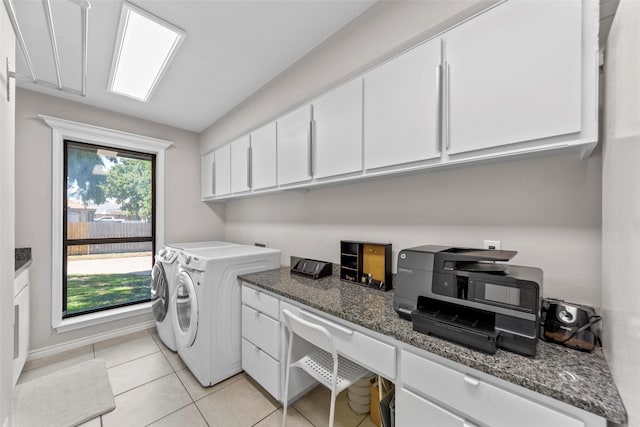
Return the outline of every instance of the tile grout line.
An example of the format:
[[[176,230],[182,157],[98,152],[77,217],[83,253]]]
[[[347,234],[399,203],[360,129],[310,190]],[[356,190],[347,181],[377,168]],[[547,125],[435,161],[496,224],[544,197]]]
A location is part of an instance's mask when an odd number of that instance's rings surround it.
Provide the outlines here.
[[[150,356],[159,352],[162,352],[159,350],[153,352],[136,357],[135,357],[132,359],[125,361],[109,367],[106,369],[109,369],[121,366],[128,363]]]
[[[120,396],[129,392],[156,381],[169,376],[173,374],[175,374],[175,372],[171,372],[167,374],[166,374],[154,379],[138,385],[132,388],[122,392],[114,395],[114,398],[118,396]]]
[[[147,427],[157,422],[162,420],[179,411],[184,409],[193,404],[195,404],[192,402],[180,408],[179,408],[174,411],[159,418],[152,421],[147,424],[145,424],[145,427]]]

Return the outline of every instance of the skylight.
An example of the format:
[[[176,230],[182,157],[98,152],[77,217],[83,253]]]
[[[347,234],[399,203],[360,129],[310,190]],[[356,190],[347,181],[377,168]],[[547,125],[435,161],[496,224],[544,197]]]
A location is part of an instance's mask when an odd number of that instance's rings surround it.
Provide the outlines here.
[[[110,91],[145,102],[149,100],[161,78],[183,40],[185,36],[185,32],[171,24],[127,2],[123,2],[117,40],[114,54],[109,87]]]

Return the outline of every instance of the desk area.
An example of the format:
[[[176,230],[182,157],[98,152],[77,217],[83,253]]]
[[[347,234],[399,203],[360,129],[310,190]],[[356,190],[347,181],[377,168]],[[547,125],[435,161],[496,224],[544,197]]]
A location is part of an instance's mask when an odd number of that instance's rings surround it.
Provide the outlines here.
[[[420,384],[411,384],[410,376],[415,379],[428,370],[420,368],[420,372],[407,372],[406,368],[436,364],[450,370],[487,382],[488,386],[502,389],[531,401],[541,408],[552,408],[578,422],[567,425],[605,426],[607,421],[622,423],[626,421],[626,412],[602,352],[584,353],[541,341],[538,345],[536,357],[531,358],[500,350],[494,355],[482,353],[438,338],[414,332],[411,322],[399,318],[393,307],[393,291],[382,292],[342,282],[336,274],[316,281],[291,274],[288,267],[280,269],[239,276],[243,286],[261,291],[283,303],[290,304],[343,326],[349,327],[360,334],[395,348],[395,367],[387,366],[391,361],[376,367],[356,359],[377,373],[385,375],[396,383],[396,388],[420,396]],[[397,416],[402,419],[411,406],[400,401],[397,406]],[[440,397],[427,393],[427,397],[441,401]],[[437,378],[440,373],[434,373],[431,377]],[[478,413],[471,407],[472,415]],[[391,369],[396,375],[389,375]],[[423,381],[429,382],[429,375]],[[407,409],[403,415],[403,407]]]

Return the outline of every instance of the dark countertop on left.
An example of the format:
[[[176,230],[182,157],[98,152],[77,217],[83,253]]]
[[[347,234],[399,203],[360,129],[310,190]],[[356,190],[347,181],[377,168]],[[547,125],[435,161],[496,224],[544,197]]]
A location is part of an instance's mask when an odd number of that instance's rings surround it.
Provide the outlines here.
[[[15,248],[15,275],[16,277],[31,265],[32,259],[31,252],[31,248]]]
[[[599,350],[588,354],[539,340],[536,357],[526,357],[500,349],[493,355],[470,349],[454,343],[413,331],[411,322],[401,319],[393,309],[393,291],[383,292],[340,281],[339,276],[335,275],[316,280],[290,274],[290,267],[238,276],[241,280],[326,313],[466,366],[470,367],[600,416],[616,423],[624,423],[627,417],[626,412],[604,356]]]

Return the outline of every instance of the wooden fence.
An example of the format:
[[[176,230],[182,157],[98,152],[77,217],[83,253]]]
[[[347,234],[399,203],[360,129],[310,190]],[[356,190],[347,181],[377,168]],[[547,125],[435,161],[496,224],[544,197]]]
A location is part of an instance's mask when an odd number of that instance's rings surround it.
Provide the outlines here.
[[[67,238],[71,239],[129,237],[151,236],[152,228],[152,223],[120,222],[69,222],[67,225]],[[93,245],[78,245],[68,246],[68,255],[81,255],[113,253],[134,252],[147,252],[152,250],[151,242],[143,242],[139,243],[125,243]]]

